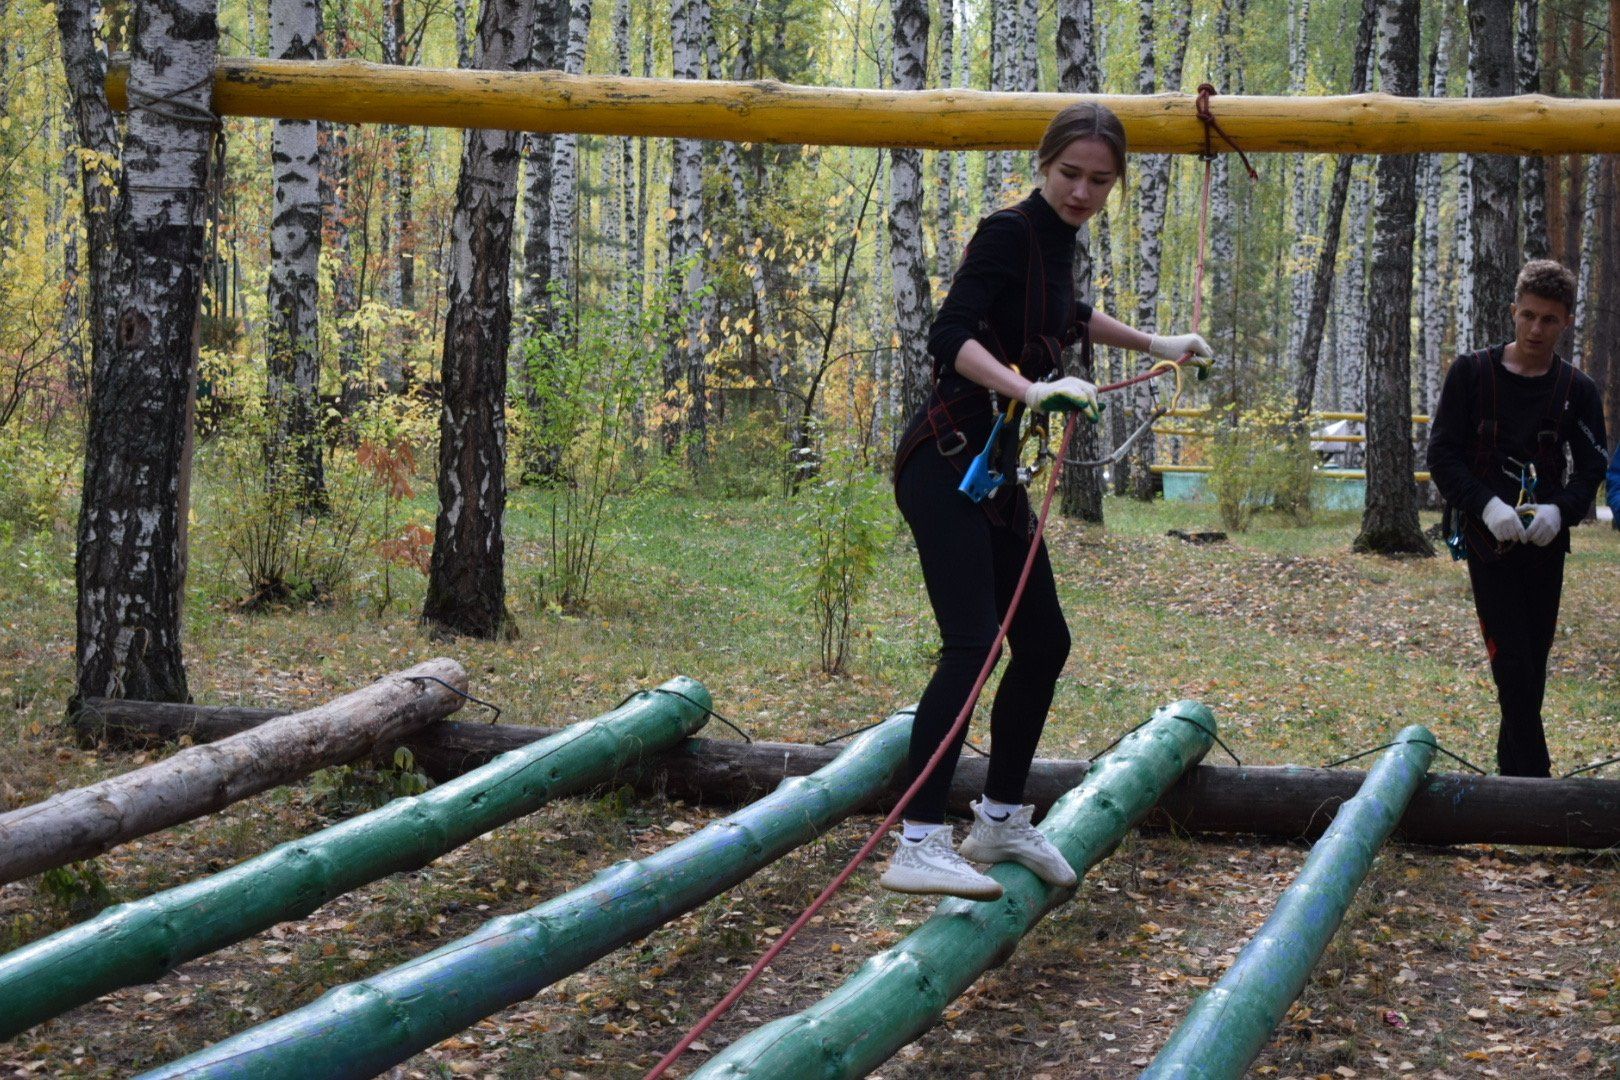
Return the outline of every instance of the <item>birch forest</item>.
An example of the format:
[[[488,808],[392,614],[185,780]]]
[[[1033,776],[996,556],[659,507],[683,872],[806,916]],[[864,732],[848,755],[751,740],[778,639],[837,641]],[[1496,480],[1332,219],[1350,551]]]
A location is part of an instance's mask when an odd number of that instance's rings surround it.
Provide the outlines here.
[[[291,517],[342,533],[355,474],[438,488],[435,520],[395,519],[373,540],[428,575],[422,618],[447,630],[490,638],[513,629],[503,574],[505,497],[521,485],[565,485],[572,531],[553,555],[557,602],[583,599],[594,564],[592,523],[626,484],[673,483],[698,491],[793,494],[837,442],[880,473],[901,425],[928,388],[927,328],[976,221],[1034,187],[1031,153],[861,149],[236,118],[212,119],[206,73],[213,56],[366,60],[386,64],[907,89],[936,87],[1153,94],[1212,86],[1220,95],[1613,95],[1620,6],[1597,1],[1195,0],[850,3],[592,0],[292,0],[207,6],[172,27],[137,3],[8,1],[0,10],[7,48],[0,55],[0,442],[9,458],[42,457],[79,496],[82,687],[183,697],[184,676],[167,649],[135,645],[122,612],[144,605],[166,627],[184,584],[192,458],[276,492]],[[1611,431],[1620,425],[1620,250],[1612,243],[1620,178],[1613,157],[1258,155],[1256,178],[1225,152],[1211,162],[1203,326],[1191,327],[1204,166],[1194,155],[1136,155],[1128,180],[1086,232],[1076,283],[1098,306],[1147,331],[1201,330],[1220,358],[1197,404],[1372,412],[1368,394],[1425,413],[1453,354],[1506,338],[1513,273],[1524,257],[1551,255],[1577,271],[1581,302],[1563,351],[1602,387]],[[1110,471],[1075,469],[1065,484],[1065,512],[1100,521],[1103,490],[1153,499],[1155,463],[1197,460],[1196,447],[1148,433]],[[327,587],[314,565],[288,570],[311,537],[209,534],[202,542],[233,544],[260,600]],[[111,57],[130,59],[133,82],[178,36],[187,63],[148,70],[140,93],[162,107],[115,114],[100,89]],[[1160,390],[1141,385],[1080,439],[1081,459],[1106,456],[1157,402]],[[1091,375],[1099,384],[1138,372],[1141,358],[1099,349]],[[185,361],[190,307],[200,306],[195,371]],[[131,414],[164,420],[152,430],[118,421]]]

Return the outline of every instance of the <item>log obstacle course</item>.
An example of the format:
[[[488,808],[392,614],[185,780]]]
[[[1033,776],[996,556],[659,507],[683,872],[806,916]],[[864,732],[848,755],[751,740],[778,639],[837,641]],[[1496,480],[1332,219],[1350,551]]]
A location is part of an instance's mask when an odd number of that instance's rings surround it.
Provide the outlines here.
[[[546,986],[719,894],[861,807],[902,768],[910,730],[910,716],[896,716],[864,735],[814,776],[789,779],[770,796],[647,859],[617,864],[585,885],[523,913],[493,920],[475,933],[377,977],[332,990],[309,1006],[149,1073],[142,1078],[320,1076],[331,1079],[369,1077],[506,1006],[529,998]]]
[[[1436,845],[1493,843],[1603,850],[1620,846],[1620,780],[1589,777],[1554,780],[1432,772],[1411,800],[1394,833],[1403,842]],[[1167,792],[1142,823],[1143,827],[1204,835],[1243,835],[1292,841],[1317,838],[1327,828],[1339,806],[1357,794],[1365,775],[1361,770],[1282,766],[1198,765]],[[739,806],[764,796],[785,777],[809,775],[835,759],[836,748],[780,742],[741,743],[692,737],[665,754],[649,758],[614,779],[644,794],[660,794],[710,806]],[[281,714],[273,710],[228,709],[133,702],[90,701],[97,728],[135,746],[184,736],[200,742],[233,735]],[[442,783],[552,733],[544,728],[445,720],[410,735],[404,742],[427,775]],[[1025,796],[1043,812],[1084,778],[1091,764],[1085,760],[1036,759]],[[983,789],[987,766],[983,758],[961,760],[950,793],[950,809],[964,815]],[[905,785],[896,781],[879,796],[879,804],[898,795]]]
[[[152,765],[0,815],[0,884],[100,854],[112,846],[216,811],[228,805],[326,767],[351,761],[446,716],[463,706],[467,675],[456,661],[441,658],[421,664],[307,712],[293,714],[210,744],[191,747]]]
[[[1006,889],[999,901],[946,900],[923,926],[896,946],[871,958],[841,988],[809,1010],[758,1028],[692,1074],[696,1078],[770,1077],[774,1080],[830,1080],[863,1076],[929,1029],[952,1002],[987,970],[1005,961],[1028,930],[1051,909],[1072,896],[1076,889],[1048,886],[1022,865],[1003,864],[988,872]],[[1189,767],[1196,763],[1213,744],[1216,720],[1207,708],[1191,701],[1160,708],[1151,722],[1124,738],[1074,790],[1058,801],[1040,828],[1081,876],[1114,850],[1127,832]]]
[[[315,909],[333,896],[391,872],[415,867],[562,794],[612,781],[716,802],[757,801],[650,857],[618,863],[582,885],[388,971],[330,991],[314,1002],[144,1075],[158,1077],[372,1076],[536,992],[715,897],[851,814],[892,804],[905,759],[911,717],[902,711],[840,750],[784,744],[738,744],[691,737],[711,712],[706,689],[679,678],[561,732],[441,720],[424,729],[414,719],[427,710],[447,716],[460,700],[423,669],[466,679],[451,661],[434,661],[303,714],[87,701],[97,731],[112,741],[146,743],[162,736],[220,740],[174,755],[263,744],[264,736],[349,714],[365,737],[327,740],[350,759],[397,745],[419,747],[450,775],[441,786],[291,843],[208,878],[112,910],[0,958],[0,1039],[110,990],[158,977],[178,964]],[[1294,838],[1327,830],[1266,926],[1177,1032],[1148,1076],[1239,1077],[1300,991],[1386,838],[1459,828],[1470,810],[1499,803],[1524,819],[1556,787],[1572,800],[1540,836],[1579,836],[1591,846],[1616,827],[1620,783],[1430,776],[1434,737],[1411,727],[1370,771],[1199,765],[1214,737],[1214,717],[1201,704],[1181,702],[1163,708],[1098,762],[1039,762],[1028,797],[1052,807],[1041,827],[1081,874],[1107,856],[1132,827],[1157,821],[1171,828],[1233,830],[1244,820],[1272,833],[1286,820]],[[811,1008],[748,1033],[697,1072],[704,1077],[851,1077],[866,1074],[935,1024],[947,1005],[989,968],[1006,960],[1035,922],[1078,890],[1048,887],[1021,866],[992,867],[1007,894],[990,904],[947,900],[915,934],[867,961],[844,986]],[[983,780],[983,759],[961,763],[962,798],[974,796]],[[379,699],[408,717],[376,722]],[[423,704],[430,687],[452,699]]]
[[[1424,778],[1438,746],[1429,730],[1415,724],[1404,729],[1368,775],[1356,797],[1341,806],[1328,832],[1317,842],[1303,867],[1270,916],[1218,983],[1201,997],[1142,1076],[1144,1080],[1239,1080],[1263,1049],[1290,1006],[1306,986],[1311,971],[1341,923],[1355,893],[1372,868],[1373,860]]]
[[[303,917],[336,896],[393,873],[413,869],[551,801],[609,779],[641,756],[667,749],[703,726],[710,702],[707,690],[690,679],[675,679],[654,692],[637,695],[605,716],[585,721],[501,757],[423,795],[397,799],[378,810],[283,845],[224,872],[144,899],[112,907],[90,920],[0,957],[0,1039],[8,1038],[48,1018],[119,987],[155,980],[183,962],[212,952],[283,921]]]

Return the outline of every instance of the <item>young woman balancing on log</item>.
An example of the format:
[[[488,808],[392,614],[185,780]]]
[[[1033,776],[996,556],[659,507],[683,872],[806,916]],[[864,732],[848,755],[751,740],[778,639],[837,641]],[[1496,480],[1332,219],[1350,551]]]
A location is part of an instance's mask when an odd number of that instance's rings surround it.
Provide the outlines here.
[[[912,780],[919,775],[959,715],[987,658],[1030,547],[1034,518],[1026,490],[1016,482],[1017,412],[1085,410],[1096,416],[1094,384],[1062,373],[1062,351],[1076,340],[1142,351],[1166,360],[1211,353],[1197,333],[1162,338],[1133,329],[1073,298],[1072,270],[1077,229],[1098,212],[1126,170],[1126,133],[1115,114],[1090,103],[1067,107],[1051,121],[1036,154],[1043,185],[1022,201],[983,219],[973,237],[928,337],[935,379],[930,396],[912,420],[897,452],[895,478],[898,506],[912,530],[942,642],[938,663],[914,718],[909,755]],[[893,891],[994,900],[1003,887],[968,863],[1020,862],[1050,884],[1071,885],[1077,878],[1062,856],[1031,824],[1032,807],[1021,803],[1028,771],[1071,642],[1043,543],[1006,639],[1012,655],[991,709],[992,747],[983,797],[975,802],[971,832],[958,854],[943,816],[965,729],[904,812],[903,834],[880,883]],[[998,413],[1012,414],[996,443],[1002,474],[1010,480],[977,504],[959,489],[968,464],[986,443]]]

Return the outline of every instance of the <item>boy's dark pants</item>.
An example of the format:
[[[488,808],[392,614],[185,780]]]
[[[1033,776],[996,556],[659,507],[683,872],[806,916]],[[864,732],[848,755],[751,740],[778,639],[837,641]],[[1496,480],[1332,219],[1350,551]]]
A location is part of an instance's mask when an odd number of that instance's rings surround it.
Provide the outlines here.
[[[1501,715],[1497,755],[1499,772],[1505,776],[1550,777],[1550,762],[1541,715],[1549,654],[1556,630],[1566,553],[1523,544],[1511,546],[1502,557],[1491,563],[1470,556],[1468,562],[1476,609],[1499,696]]]

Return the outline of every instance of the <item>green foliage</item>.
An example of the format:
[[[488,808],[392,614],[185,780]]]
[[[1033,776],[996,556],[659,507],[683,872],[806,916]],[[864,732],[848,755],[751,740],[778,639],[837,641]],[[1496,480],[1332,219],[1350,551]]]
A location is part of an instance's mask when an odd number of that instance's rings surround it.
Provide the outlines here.
[[[113,903],[114,899],[110,889],[102,878],[98,864],[94,859],[46,870],[39,878],[39,889],[66,914],[75,919],[87,918]]]
[[[705,490],[723,498],[757,498],[784,491],[787,485],[788,438],[781,423],[767,408],[754,408],[744,413],[740,419],[732,418],[715,433],[713,446],[701,478]]]
[[[1217,501],[1224,525],[1233,532],[1246,532],[1254,513],[1265,507],[1289,514],[1298,525],[1309,522],[1315,462],[1308,433],[1293,423],[1285,409],[1262,405],[1216,419],[1209,451],[1210,466],[1209,486]]]
[[[398,798],[418,795],[429,789],[429,779],[417,769],[414,757],[407,747],[397,747],[390,767],[346,765],[323,769],[312,775],[309,790],[310,800],[319,814],[328,819],[342,820],[373,811]]]
[[[595,577],[606,554],[606,530],[625,504],[658,477],[658,455],[650,452],[649,423],[643,403],[658,377],[658,358],[678,315],[667,301],[673,287],[671,278],[639,315],[628,316],[593,309],[584,313],[576,328],[560,316],[566,309],[558,297],[553,309],[559,317],[527,339],[524,369],[529,391],[513,407],[521,437],[508,447],[512,461],[539,462],[541,477],[551,484],[548,527],[543,542],[545,561],[536,585],[540,607],[576,614],[588,606]]]
[[[827,451],[815,479],[801,489],[802,508],[798,518],[803,546],[799,588],[802,601],[814,617],[819,637],[821,670],[830,675],[844,672],[849,659],[855,609],[872,582],[885,549],[894,532],[894,508],[887,478],[871,471],[858,455],[847,449],[834,446]]]
[[[246,415],[232,421],[225,435],[213,441],[210,465],[218,471],[226,501],[209,509],[209,528],[236,576],[244,606],[256,610],[289,603],[326,602],[347,594],[353,584],[362,559],[382,540],[383,509],[390,497],[387,478],[360,464],[355,451],[340,447],[329,450],[325,471],[327,506],[320,514],[305,509],[301,479],[290,471],[268,471],[263,453],[266,416],[254,404]]]
[[[67,498],[82,467],[79,446],[71,439],[50,436],[46,430],[34,427],[0,426],[0,536],[16,536],[56,526],[67,513]]]

